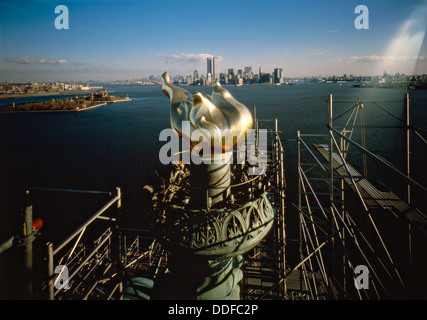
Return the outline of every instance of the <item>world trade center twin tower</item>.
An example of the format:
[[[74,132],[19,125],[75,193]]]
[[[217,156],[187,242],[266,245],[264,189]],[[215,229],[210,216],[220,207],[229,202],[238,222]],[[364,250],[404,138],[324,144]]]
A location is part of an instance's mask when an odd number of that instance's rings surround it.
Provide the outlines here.
[[[219,70],[218,61],[218,57],[208,57],[207,60],[207,78],[209,78],[209,73],[211,77],[211,79],[219,79]]]

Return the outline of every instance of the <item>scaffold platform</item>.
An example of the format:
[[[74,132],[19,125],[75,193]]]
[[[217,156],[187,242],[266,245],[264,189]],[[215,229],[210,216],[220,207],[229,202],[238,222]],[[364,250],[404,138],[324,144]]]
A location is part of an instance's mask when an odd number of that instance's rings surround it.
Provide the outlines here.
[[[344,163],[339,154],[334,151],[332,155],[333,161],[333,167],[337,174],[345,180],[345,182],[353,188],[355,192],[359,192],[365,203],[369,208],[374,209],[380,208],[386,210],[392,211],[396,215],[402,216],[406,217],[408,221],[416,224],[425,231],[427,231],[427,216],[418,209],[417,208],[413,208],[405,201],[401,199],[391,191],[380,191],[365,177],[360,174],[350,163]],[[325,160],[329,161],[329,156],[328,145],[324,144],[315,144],[314,148],[323,156]]]

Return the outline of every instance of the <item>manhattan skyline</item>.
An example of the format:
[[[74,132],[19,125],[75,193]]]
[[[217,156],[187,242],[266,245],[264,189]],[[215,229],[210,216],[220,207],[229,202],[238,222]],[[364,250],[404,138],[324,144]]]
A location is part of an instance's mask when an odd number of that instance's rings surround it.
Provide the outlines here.
[[[262,1],[168,1],[41,1],[0,1],[0,81],[57,81],[90,79],[104,81],[147,77],[153,74],[158,75],[167,70],[169,74],[191,74],[197,69],[201,75],[206,73],[206,62],[208,57],[218,57],[219,73],[224,72],[229,68],[242,69],[249,65],[256,70],[261,66],[265,71],[283,67],[284,77],[326,76],[348,74],[363,76],[376,75],[384,73],[427,74],[427,1],[423,0],[318,1],[309,0],[297,1],[272,0]],[[69,11],[69,29],[56,29],[54,23],[58,15],[54,11],[57,5],[65,5]],[[354,9],[361,4],[368,8],[369,29],[359,29],[355,28],[355,20],[359,15]]]

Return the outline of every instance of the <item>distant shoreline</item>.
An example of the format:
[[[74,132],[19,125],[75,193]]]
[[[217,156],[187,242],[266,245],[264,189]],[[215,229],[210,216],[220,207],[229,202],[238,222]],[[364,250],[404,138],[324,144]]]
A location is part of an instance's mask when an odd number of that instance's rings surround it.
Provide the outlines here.
[[[64,95],[73,95],[78,94],[76,95],[86,94],[97,93],[101,91],[98,89],[96,90],[86,90],[88,91],[83,90],[63,91],[42,92],[36,93],[32,93],[24,94],[20,93],[16,94],[0,94],[0,100],[4,100],[16,98],[27,97],[41,97],[45,96]],[[112,90],[108,90],[108,92],[115,92]]]

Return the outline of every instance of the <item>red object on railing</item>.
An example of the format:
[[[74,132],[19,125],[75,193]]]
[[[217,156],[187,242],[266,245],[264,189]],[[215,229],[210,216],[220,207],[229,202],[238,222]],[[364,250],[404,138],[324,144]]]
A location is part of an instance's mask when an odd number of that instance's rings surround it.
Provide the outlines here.
[[[32,221],[34,222],[32,224],[33,230],[39,230],[41,229],[43,225],[43,221],[39,218],[38,218]]]

